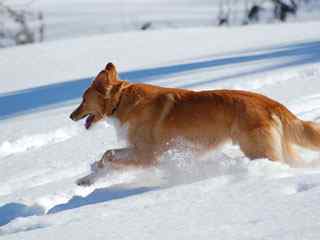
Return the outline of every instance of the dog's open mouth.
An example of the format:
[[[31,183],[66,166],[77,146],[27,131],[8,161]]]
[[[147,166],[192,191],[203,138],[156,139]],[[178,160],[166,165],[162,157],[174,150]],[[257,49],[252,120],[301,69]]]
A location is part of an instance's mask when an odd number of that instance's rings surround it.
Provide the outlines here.
[[[94,120],[95,116],[94,114],[88,114],[88,115],[85,122],[85,128],[88,129],[89,129],[92,124]]]

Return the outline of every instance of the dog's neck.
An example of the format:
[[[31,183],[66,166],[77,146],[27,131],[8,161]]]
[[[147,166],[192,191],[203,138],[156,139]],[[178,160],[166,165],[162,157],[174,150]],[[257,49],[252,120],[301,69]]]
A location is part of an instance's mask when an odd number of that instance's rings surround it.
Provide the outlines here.
[[[128,122],[130,113],[134,110],[137,105],[144,99],[145,95],[141,89],[134,84],[130,84],[129,82],[125,81],[124,82],[119,93],[118,103],[114,110],[114,112],[112,116],[116,117],[120,122],[122,124],[124,124]]]

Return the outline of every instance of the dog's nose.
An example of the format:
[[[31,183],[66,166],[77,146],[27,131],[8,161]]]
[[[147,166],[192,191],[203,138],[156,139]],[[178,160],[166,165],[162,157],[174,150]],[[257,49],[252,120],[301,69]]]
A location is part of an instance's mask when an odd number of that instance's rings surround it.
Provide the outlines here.
[[[74,121],[76,121],[80,119],[79,116],[81,116],[81,106],[78,107],[78,108],[73,111],[70,115],[70,119]]]

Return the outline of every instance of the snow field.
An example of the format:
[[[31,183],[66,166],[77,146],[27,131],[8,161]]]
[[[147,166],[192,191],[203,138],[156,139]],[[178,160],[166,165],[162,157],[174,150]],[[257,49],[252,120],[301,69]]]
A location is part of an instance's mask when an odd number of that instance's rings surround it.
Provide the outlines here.
[[[118,136],[114,121],[101,122],[89,131],[84,130],[83,121],[75,123],[67,118],[79,102],[77,97],[56,105],[44,103],[40,108],[31,108],[29,113],[15,112],[15,116],[7,116],[0,121],[0,239],[148,239],[222,239],[319,239],[320,213],[318,201],[320,190],[319,153],[299,149],[299,153],[306,162],[306,168],[294,169],[284,164],[271,162],[265,159],[250,162],[235,146],[227,145],[201,159],[195,159],[184,144],[163,154],[158,167],[146,170],[140,169],[121,172],[110,172],[91,187],[84,188],[75,185],[75,181],[88,173],[90,164],[98,159],[106,150],[123,146],[126,142]],[[236,28],[231,31],[211,29],[193,29],[174,31],[156,31],[142,34],[138,33],[118,34],[108,36],[111,45],[105,44],[107,36],[98,36],[25,47],[2,51],[0,75],[3,79],[13,79],[13,82],[5,82],[0,89],[3,102],[22,92],[34,97],[38,93],[29,87],[47,88],[47,84],[58,83],[65,87],[65,95],[73,89],[63,81],[89,77],[96,73],[106,61],[116,61],[122,74],[132,79],[164,86],[186,87],[199,90],[204,89],[228,88],[252,90],[265,94],[282,102],[302,119],[318,121],[320,114],[319,104],[320,100],[319,90],[320,84],[318,28],[319,22],[304,24],[290,24],[285,27],[276,25],[244,28]],[[171,35],[171,44],[166,44],[165,52],[159,43]],[[40,53],[31,60],[27,57],[14,61],[20,55],[29,56],[35,51]],[[142,49],[138,43],[142,35],[145,41]],[[13,75],[11,69],[19,69]],[[287,33],[284,29],[293,30]]]

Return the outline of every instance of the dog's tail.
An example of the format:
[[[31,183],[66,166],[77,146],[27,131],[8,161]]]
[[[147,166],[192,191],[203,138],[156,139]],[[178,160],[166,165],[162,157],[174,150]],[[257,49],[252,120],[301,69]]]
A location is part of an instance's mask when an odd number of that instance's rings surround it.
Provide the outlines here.
[[[285,136],[288,137],[288,141],[295,144],[299,145],[302,147],[314,150],[320,150],[320,124],[308,121],[303,121],[297,118],[292,121],[288,122],[284,124]]]

